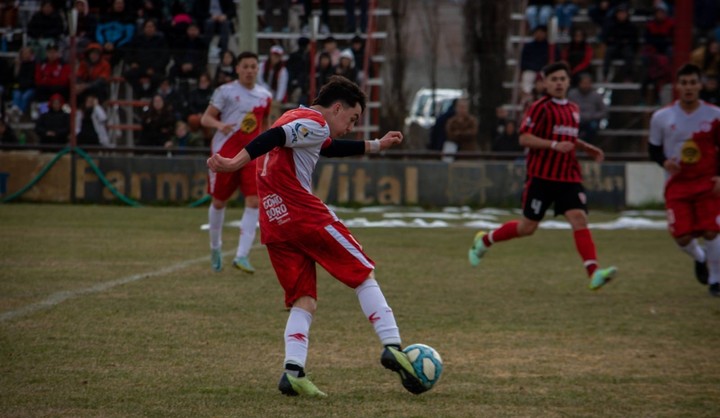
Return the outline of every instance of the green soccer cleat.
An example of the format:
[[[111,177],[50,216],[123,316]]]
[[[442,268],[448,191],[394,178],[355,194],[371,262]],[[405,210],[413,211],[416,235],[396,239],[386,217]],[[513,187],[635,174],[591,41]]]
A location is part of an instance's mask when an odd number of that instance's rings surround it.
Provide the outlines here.
[[[606,268],[602,269],[598,269],[593,273],[589,287],[590,290],[598,290],[614,278],[617,274],[617,268],[613,266]]]
[[[252,266],[247,257],[236,257],[233,261],[233,265],[235,268],[240,270],[246,273],[253,274],[255,271],[254,267]]]
[[[222,254],[221,249],[217,248],[219,249],[211,249],[211,264],[212,270],[216,272],[220,272],[222,269]]]
[[[386,346],[381,355],[381,363],[385,368],[390,370],[399,374],[401,379],[402,384],[405,389],[414,394],[420,394],[428,390],[428,389],[423,386],[408,358],[406,353],[391,346]]]
[[[321,391],[306,377],[295,377],[284,372],[279,382],[279,389],[284,395],[291,396],[325,397],[328,397],[325,393]]]
[[[468,259],[472,267],[478,266],[482,258],[488,249],[485,245],[482,238],[486,235],[486,232],[480,231],[475,235],[474,240],[473,246],[469,249],[468,254]]]

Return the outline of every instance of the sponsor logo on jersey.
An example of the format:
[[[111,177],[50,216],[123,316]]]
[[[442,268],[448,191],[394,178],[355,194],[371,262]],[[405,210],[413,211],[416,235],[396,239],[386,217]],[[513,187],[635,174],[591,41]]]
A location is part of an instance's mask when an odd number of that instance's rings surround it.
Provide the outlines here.
[[[579,112],[572,112],[572,115],[575,122],[578,123],[580,122],[580,116]]]
[[[681,162],[687,164],[694,164],[698,162],[701,158],[701,151],[699,147],[696,142],[692,139],[687,139],[683,144],[681,150]]]
[[[255,131],[258,126],[258,122],[256,117],[253,112],[248,112],[243,119],[240,126],[240,130],[245,134],[249,134]]]
[[[264,197],[262,202],[263,208],[268,218],[268,222],[277,222],[278,224],[282,224],[289,220],[289,215],[287,207],[284,203],[282,198],[276,194],[271,194]]]
[[[576,137],[578,136],[578,129],[577,127],[561,125],[554,125],[553,128],[553,134],[558,135],[562,135]]]
[[[702,121],[700,125],[700,131],[703,132],[710,132],[712,126],[710,121]]]
[[[531,118],[531,117],[528,116],[526,119],[524,125],[530,128],[531,128],[535,125],[534,124]]]

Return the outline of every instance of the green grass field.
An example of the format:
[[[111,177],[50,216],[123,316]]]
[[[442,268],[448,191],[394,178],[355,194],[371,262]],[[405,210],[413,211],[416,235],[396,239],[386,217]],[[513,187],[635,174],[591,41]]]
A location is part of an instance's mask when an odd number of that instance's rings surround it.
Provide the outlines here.
[[[494,247],[477,270],[466,265],[466,249],[475,231],[465,228],[421,229],[354,229],[355,235],[378,265],[377,278],[396,315],[405,344],[420,342],[433,346],[443,355],[445,372],[435,389],[418,397],[403,391],[398,378],[379,365],[380,344],[358,305],[355,294],[323,273],[319,277],[319,308],[311,332],[308,366],[315,383],[330,396],[323,400],[282,397],[276,387],[283,363],[283,331],[287,314],[265,250],[259,246],[252,254],[258,273],[249,277],[229,268],[215,275],[209,268],[207,236],[199,227],[206,222],[206,209],[7,204],[0,207],[0,417],[720,417],[720,300],[714,299],[693,279],[691,259],[678,251],[665,231],[594,231],[601,261],[612,262],[622,270],[618,280],[599,292],[590,292],[569,231],[540,230],[535,236]],[[226,252],[238,242],[236,228],[225,228]],[[241,209],[230,209],[226,220],[240,219]]]

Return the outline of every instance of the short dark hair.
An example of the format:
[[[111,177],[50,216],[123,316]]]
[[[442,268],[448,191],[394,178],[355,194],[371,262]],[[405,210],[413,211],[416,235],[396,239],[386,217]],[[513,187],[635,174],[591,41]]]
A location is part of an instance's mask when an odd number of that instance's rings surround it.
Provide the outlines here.
[[[329,80],[320,90],[312,105],[316,105],[328,107],[337,101],[342,102],[344,106],[353,107],[359,103],[363,112],[366,106],[366,96],[359,86],[343,76],[330,76]]]
[[[240,63],[241,60],[247,58],[252,58],[259,62],[259,56],[255,53],[251,51],[243,51],[236,57],[235,62],[236,64]]]
[[[564,70],[569,77],[570,73],[570,69],[568,65],[564,61],[560,61],[549,64],[542,68],[541,72],[542,72],[543,77],[547,77],[548,75],[553,73],[557,71]]]
[[[702,71],[700,67],[694,64],[686,63],[679,68],[676,73],[676,79],[678,79],[682,76],[690,75],[695,74],[698,76],[698,79],[702,80]]]

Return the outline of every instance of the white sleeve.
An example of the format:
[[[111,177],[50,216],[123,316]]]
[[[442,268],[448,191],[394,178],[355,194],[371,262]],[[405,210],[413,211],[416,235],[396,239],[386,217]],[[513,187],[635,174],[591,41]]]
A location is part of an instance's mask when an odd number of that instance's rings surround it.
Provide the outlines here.
[[[280,71],[278,78],[278,82],[277,89],[274,100],[281,104],[284,100],[287,92],[288,80],[289,78],[288,71],[284,66]]]
[[[210,100],[209,104],[211,105],[222,112],[224,108],[225,99],[225,95],[224,95],[222,86],[216,89],[213,94]]]
[[[297,119],[282,126],[286,136],[285,147],[294,148],[302,148],[316,146],[320,146],[329,136],[329,128],[327,125],[323,126],[316,122],[310,119]]]
[[[648,140],[650,144],[658,146],[663,146],[663,132],[661,118],[659,115],[660,112],[656,112],[652,115],[650,123],[649,136]]]

